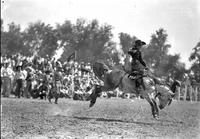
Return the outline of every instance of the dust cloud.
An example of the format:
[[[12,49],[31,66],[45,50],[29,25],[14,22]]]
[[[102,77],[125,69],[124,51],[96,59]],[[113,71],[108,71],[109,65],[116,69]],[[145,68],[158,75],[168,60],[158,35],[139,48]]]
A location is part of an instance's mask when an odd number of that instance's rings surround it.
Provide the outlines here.
[[[79,108],[69,107],[57,105],[51,104],[53,105],[49,105],[49,106],[46,110],[47,114],[53,116],[62,116],[73,117],[75,115],[79,115],[80,113],[84,113],[84,112],[86,113],[90,111],[89,107],[88,106],[86,107]]]

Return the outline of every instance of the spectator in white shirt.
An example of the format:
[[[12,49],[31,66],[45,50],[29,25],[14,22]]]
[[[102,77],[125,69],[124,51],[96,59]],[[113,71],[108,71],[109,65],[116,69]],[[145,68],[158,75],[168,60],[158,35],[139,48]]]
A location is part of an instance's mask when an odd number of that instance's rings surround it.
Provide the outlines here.
[[[13,70],[9,67],[9,63],[7,60],[5,63],[5,67],[2,67],[1,70],[1,74],[3,82],[2,87],[2,93],[3,97],[8,97],[10,96],[11,88],[11,82],[12,84],[11,80],[14,74]]]
[[[26,77],[25,73],[22,71],[22,66],[18,65],[16,68],[15,79],[14,77],[16,85],[15,94],[18,98],[20,98],[22,94],[23,88],[23,83]]]

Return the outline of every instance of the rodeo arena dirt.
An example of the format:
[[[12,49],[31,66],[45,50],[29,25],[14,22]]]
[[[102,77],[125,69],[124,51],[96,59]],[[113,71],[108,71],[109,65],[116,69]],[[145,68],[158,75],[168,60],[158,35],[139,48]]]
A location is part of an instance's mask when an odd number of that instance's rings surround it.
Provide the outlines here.
[[[179,93],[173,100],[172,104],[164,109],[160,110],[160,116],[156,119],[151,114],[151,108],[147,101],[139,97],[129,95],[117,90],[101,94],[93,107],[89,107],[89,97],[92,92],[94,84],[102,84],[102,82],[95,76],[91,67],[90,63],[84,63],[70,62],[62,63],[58,61],[37,57],[33,58],[29,58],[19,55],[12,58],[1,57],[1,68],[1,138],[4,139],[49,139],[56,139],[103,138],[179,138],[200,138],[200,99],[199,88],[194,88],[192,93],[187,93],[188,88],[190,88],[189,83],[182,84],[180,88],[175,91]]]

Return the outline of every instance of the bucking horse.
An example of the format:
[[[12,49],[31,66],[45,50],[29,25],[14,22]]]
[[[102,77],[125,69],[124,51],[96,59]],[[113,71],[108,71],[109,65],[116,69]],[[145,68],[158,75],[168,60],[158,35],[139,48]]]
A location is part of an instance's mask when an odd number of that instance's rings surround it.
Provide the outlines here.
[[[155,119],[159,119],[159,109],[162,109],[171,104],[172,100],[175,96],[176,86],[180,86],[180,82],[176,80],[173,82],[171,86],[167,86],[166,84],[159,83],[161,82],[151,74],[147,72],[139,77],[138,77],[137,81],[141,82],[143,87],[137,87],[137,83],[136,80],[130,79],[129,74],[124,68],[124,70],[120,69],[115,69],[111,70],[107,65],[102,62],[97,62],[97,61],[93,63],[92,67],[95,74],[104,84],[102,85],[95,84],[93,88],[92,92],[90,96],[90,103],[89,107],[92,107],[95,103],[97,99],[101,94],[101,92],[113,91],[117,88],[123,92],[124,93],[132,93],[143,98],[147,100],[151,107],[152,114]],[[156,99],[157,97],[159,101],[159,105],[157,105]]]

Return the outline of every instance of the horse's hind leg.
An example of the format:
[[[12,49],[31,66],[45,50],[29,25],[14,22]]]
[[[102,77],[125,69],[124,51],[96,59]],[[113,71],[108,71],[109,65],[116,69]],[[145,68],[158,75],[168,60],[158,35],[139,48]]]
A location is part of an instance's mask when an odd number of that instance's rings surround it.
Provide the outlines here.
[[[89,107],[92,107],[95,103],[98,96],[100,96],[101,91],[102,93],[101,86],[97,85],[96,86],[95,84],[94,89],[91,95],[90,96],[91,99]]]
[[[96,100],[97,99],[96,94],[92,96],[91,95],[91,99],[89,107],[91,107],[95,104]]]

